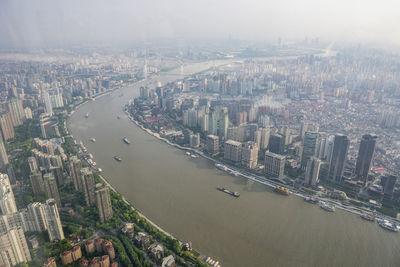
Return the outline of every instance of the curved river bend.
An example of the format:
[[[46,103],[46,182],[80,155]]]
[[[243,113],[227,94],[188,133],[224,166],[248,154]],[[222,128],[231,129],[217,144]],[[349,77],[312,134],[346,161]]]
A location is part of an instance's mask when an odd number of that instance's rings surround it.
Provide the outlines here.
[[[183,152],[147,134],[128,119],[121,109],[130,98],[138,95],[139,88],[143,81],[133,86],[118,90],[80,107],[71,117],[68,122],[68,127],[77,141],[82,140],[113,187],[126,197],[128,201],[153,221],[182,241],[192,241],[194,247],[202,253],[220,261],[223,266],[400,266],[400,234],[384,231],[374,223],[361,220],[358,216],[339,210],[333,213],[324,212],[318,206],[305,203],[301,198],[282,196],[274,193],[267,186],[249,181],[245,178],[230,176],[215,168],[213,163],[203,158],[192,159]],[[169,72],[161,75],[149,83],[166,82],[178,79],[180,75]],[[210,67],[213,63],[198,63],[185,68],[186,74],[203,70]],[[237,199],[216,190],[216,186],[224,186],[231,190],[240,192],[241,196]],[[127,136],[132,143],[128,146],[121,141],[122,136]],[[113,159],[113,155],[120,155],[124,161],[119,163]],[[89,141],[90,137],[96,138],[96,144]],[[89,119],[84,118],[85,113],[89,113]]]

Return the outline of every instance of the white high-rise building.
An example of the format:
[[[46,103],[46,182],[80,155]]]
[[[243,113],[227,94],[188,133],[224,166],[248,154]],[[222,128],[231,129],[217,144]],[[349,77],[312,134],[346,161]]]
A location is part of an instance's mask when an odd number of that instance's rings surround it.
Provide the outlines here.
[[[55,200],[53,199],[48,199],[44,205],[43,203],[43,208],[45,220],[46,221],[48,233],[50,241],[58,240],[62,240],[64,239],[64,235],[61,222],[58,211],[57,205]]]
[[[19,227],[8,230],[7,233],[0,234],[0,266],[10,267],[15,265],[19,263],[27,262],[31,261],[31,257],[26,240],[24,233],[21,227]]]
[[[265,149],[267,148],[269,144],[270,134],[270,129],[268,128],[263,128],[261,131],[261,138],[260,149]]]
[[[50,96],[48,92],[49,91],[44,91],[42,95],[45,106],[46,112],[47,113],[51,116],[53,115],[53,112],[51,103]]]
[[[3,215],[17,212],[17,209],[14,196],[13,193],[8,176],[7,174],[0,174],[0,209]]]

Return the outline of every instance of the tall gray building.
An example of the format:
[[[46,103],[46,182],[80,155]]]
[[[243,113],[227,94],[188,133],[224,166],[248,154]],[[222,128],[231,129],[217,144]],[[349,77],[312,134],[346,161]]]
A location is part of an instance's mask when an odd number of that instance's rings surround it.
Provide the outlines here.
[[[45,220],[47,225],[47,229],[50,241],[58,240],[62,240],[64,239],[64,235],[60,218],[56,202],[54,199],[48,199],[44,205],[43,203],[43,208]]]
[[[82,186],[80,176],[81,178],[81,172],[82,164],[81,160],[79,160],[77,156],[72,156],[70,159],[69,166],[69,170],[71,178],[72,177],[75,190],[82,190]]]
[[[267,176],[275,177],[279,178],[283,176],[284,174],[284,168],[286,160],[285,156],[273,153],[269,151],[266,151],[265,155],[264,164],[264,171]]]
[[[305,169],[309,159],[314,156],[315,156],[316,149],[318,141],[319,133],[317,132],[306,132],[304,136],[303,147],[303,149],[301,161],[301,165],[302,169]]]
[[[337,182],[341,182],[347,158],[347,154],[349,146],[349,139],[344,135],[336,134],[338,135],[335,135],[332,155],[331,158],[328,174],[329,179],[333,180]]]
[[[30,180],[33,192],[35,195],[39,195],[44,193],[44,186],[42,174],[40,171],[36,170],[34,170],[30,175]]]
[[[367,182],[368,178],[369,170],[370,170],[375,148],[377,137],[378,136],[374,135],[367,134],[362,136],[357,159],[355,172],[357,180],[361,180],[365,183]]]
[[[56,180],[53,174],[54,173],[47,173],[43,175],[43,180],[44,190],[45,194],[48,199],[50,198],[55,200],[57,204],[58,207],[61,208],[61,202],[59,194]]]
[[[100,221],[103,222],[108,220],[112,218],[113,214],[113,212],[110,197],[109,188],[105,186],[102,186],[102,187],[96,190],[95,193],[96,203],[97,209],[98,207]]]
[[[80,172],[81,172],[81,177],[82,191],[84,192],[85,200],[87,206],[94,205],[95,203],[95,187],[94,178],[92,172],[88,169],[90,168],[82,168]]]
[[[306,168],[305,179],[305,184],[313,187],[317,185],[319,179],[319,175],[321,163],[321,160],[316,157],[311,157],[308,161]]]

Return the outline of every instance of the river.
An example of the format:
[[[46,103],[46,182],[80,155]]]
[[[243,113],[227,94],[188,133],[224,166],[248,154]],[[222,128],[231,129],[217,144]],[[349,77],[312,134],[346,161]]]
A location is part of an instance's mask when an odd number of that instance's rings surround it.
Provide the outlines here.
[[[139,84],[115,91],[96,100],[89,102],[78,109],[68,121],[68,127],[76,140],[83,142],[112,186],[124,196],[137,209],[168,232],[182,241],[192,241],[194,247],[203,254],[219,260],[222,266],[400,266],[400,235],[382,229],[375,223],[365,221],[353,214],[339,210],[333,213],[323,211],[316,205],[305,203],[302,199],[295,196],[287,197],[276,194],[268,187],[241,177],[234,177],[215,168],[212,162],[203,158],[189,158],[184,152],[165,143],[146,133],[129,120],[122,110],[123,105],[139,93]],[[150,82],[154,84],[158,81],[164,83],[180,78],[180,73],[169,72],[161,75]],[[184,67],[185,75],[211,67],[215,63],[202,63]],[[242,195],[237,199],[216,190],[216,186],[223,186]],[[127,145],[120,139],[126,135],[132,144]],[[123,160],[117,163],[113,158],[114,155],[120,155]],[[90,136],[96,138],[95,144],[89,141]],[[89,118],[85,118],[85,113],[89,113]]]

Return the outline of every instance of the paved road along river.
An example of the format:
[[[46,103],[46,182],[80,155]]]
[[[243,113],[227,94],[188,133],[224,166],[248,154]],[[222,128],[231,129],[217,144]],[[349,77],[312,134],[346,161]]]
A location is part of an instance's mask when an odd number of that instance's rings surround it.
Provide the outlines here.
[[[139,84],[121,89],[84,105],[73,114],[68,122],[68,126],[71,132],[78,141],[82,140],[110,183],[134,206],[153,221],[182,241],[192,241],[194,247],[202,253],[220,261],[223,266],[400,266],[400,233],[394,233],[383,230],[374,223],[365,221],[353,214],[338,210],[333,213],[323,211],[318,206],[306,203],[300,198],[293,196],[287,197],[276,194],[268,187],[248,180],[242,177],[231,176],[215,168],[213,163],[203,158],[194,159],[186,156],[184,152],[170,146],[146,133],[130,121],[121,109],[131,97],[138,95]],[[179,78],[179,73],[160,74],[153,83],[160,81],[164,83]],[[208,67],[213,63],[203,63],[185,67],[186,74],[199,71]],[[216,186],[223,186],[242,195],[237,199],[216,190]],[[126,135],[131,142],[128,146],[120,139]],[[120,155],[123,160],[119,163],[113,159],[113,155]],[[90,136],[96,138],[95,144],[89,141]],[[89,113],[89,118],[85,118],[85,113]]]

